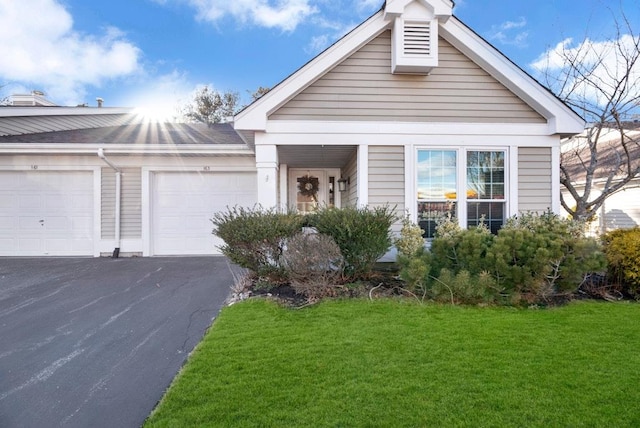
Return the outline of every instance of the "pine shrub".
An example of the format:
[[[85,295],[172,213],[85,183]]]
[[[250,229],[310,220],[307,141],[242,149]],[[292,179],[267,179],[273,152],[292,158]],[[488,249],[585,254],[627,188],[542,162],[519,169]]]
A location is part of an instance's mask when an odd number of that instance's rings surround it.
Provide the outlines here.
[[[560,294],[570,294],[576,291],[588,273],[601,271],[605,266],[605,260],[599,244],[595,239],[585,237],[582,224],[560,217],[550,211],[541,215],[529,213],[509,219],[503,228],[499,231],[487,253],[487,260],[500,284],[511,293],[521,296],[523,300],[531,302],[546,301],[552,296]]]
[[[439,275],[442,269],[447,269],[457,273],[463,270],[467,271],[473,275],[476,275],[483,271],[490,270],[486,260],[486,254],[488,249],[492,244],[494,237],[484,223],[468,229],[462,229],[455,219],[446,218],[439,221],[436,230],[435,236],[431,244],[431,251],[433,255],[432,274],[435,276]]]

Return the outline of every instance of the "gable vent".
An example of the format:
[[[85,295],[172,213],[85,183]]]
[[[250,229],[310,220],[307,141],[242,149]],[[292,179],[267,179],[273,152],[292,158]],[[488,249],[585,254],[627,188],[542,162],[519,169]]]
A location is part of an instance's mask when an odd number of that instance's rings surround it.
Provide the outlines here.
[[[403,47],[404,55],[431,56],[431,36],[432,38],[430,22],[405,22],[404,26],[403,43]]]

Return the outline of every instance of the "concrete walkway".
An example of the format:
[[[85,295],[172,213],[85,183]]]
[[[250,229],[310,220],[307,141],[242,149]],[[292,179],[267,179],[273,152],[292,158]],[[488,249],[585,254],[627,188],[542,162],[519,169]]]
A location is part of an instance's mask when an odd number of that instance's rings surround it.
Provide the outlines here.
[[[187,257],[183,258],[0,258],[0,427],[136,427],[142,424],[221,308],[233,282],[233,269],[224,257]]]

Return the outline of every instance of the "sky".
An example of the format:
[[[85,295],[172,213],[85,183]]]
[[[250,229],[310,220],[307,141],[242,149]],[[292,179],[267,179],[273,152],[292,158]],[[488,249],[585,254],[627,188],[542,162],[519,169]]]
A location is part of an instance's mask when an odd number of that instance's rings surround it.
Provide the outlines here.
[[[259,87],[273,87],[381,8],[383,0],[0,0],[0,99],[14,93],[28,93],[34,90],[43,91],[49,99],[60,105],[96,104],[96,97],[104,98],[104,106],[145,108],[169,112],[189,101],[197,88],[208,85],[221,92],[232,91],[239,93],[242,103],[249,103],[251,93]],[[640,0],[560,0],[533,2],[526,0],[456,0],[453,14],[525,70],[535,76],[535,64],[558,46],[575,47],[587,37],[593,42],[600,42],[616,36],[613,16],[623,11],[636,32],[640,32]]]

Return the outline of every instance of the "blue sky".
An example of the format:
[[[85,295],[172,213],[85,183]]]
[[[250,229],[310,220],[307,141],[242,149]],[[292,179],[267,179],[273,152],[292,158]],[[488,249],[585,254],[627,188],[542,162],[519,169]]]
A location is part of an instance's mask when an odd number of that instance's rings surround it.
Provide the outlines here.
[[[170,109],[187,101],[197,86],[208,84],[221,91],[237,91],[246,102],[250,92],[261,86],[272,87],[381,7],[383,0],[118,0],[98,1],[76,0],[0,0],[0,86],[0,98],[11,93],[25,93],[35,89],[44,91],[50,99],[62,105],[95,104],[96,97],[103,97],[106,106],[152,106]],[[533,73],[532,64],[549,50],[570,37],[575,45],[588,35],[595,42],[615,36],[612,14],[623,10],[636,29],[640,28],[640,2],[636,0],[561,0],[537,2],[522,0],[457,0],[454,14],[525,70]]]

